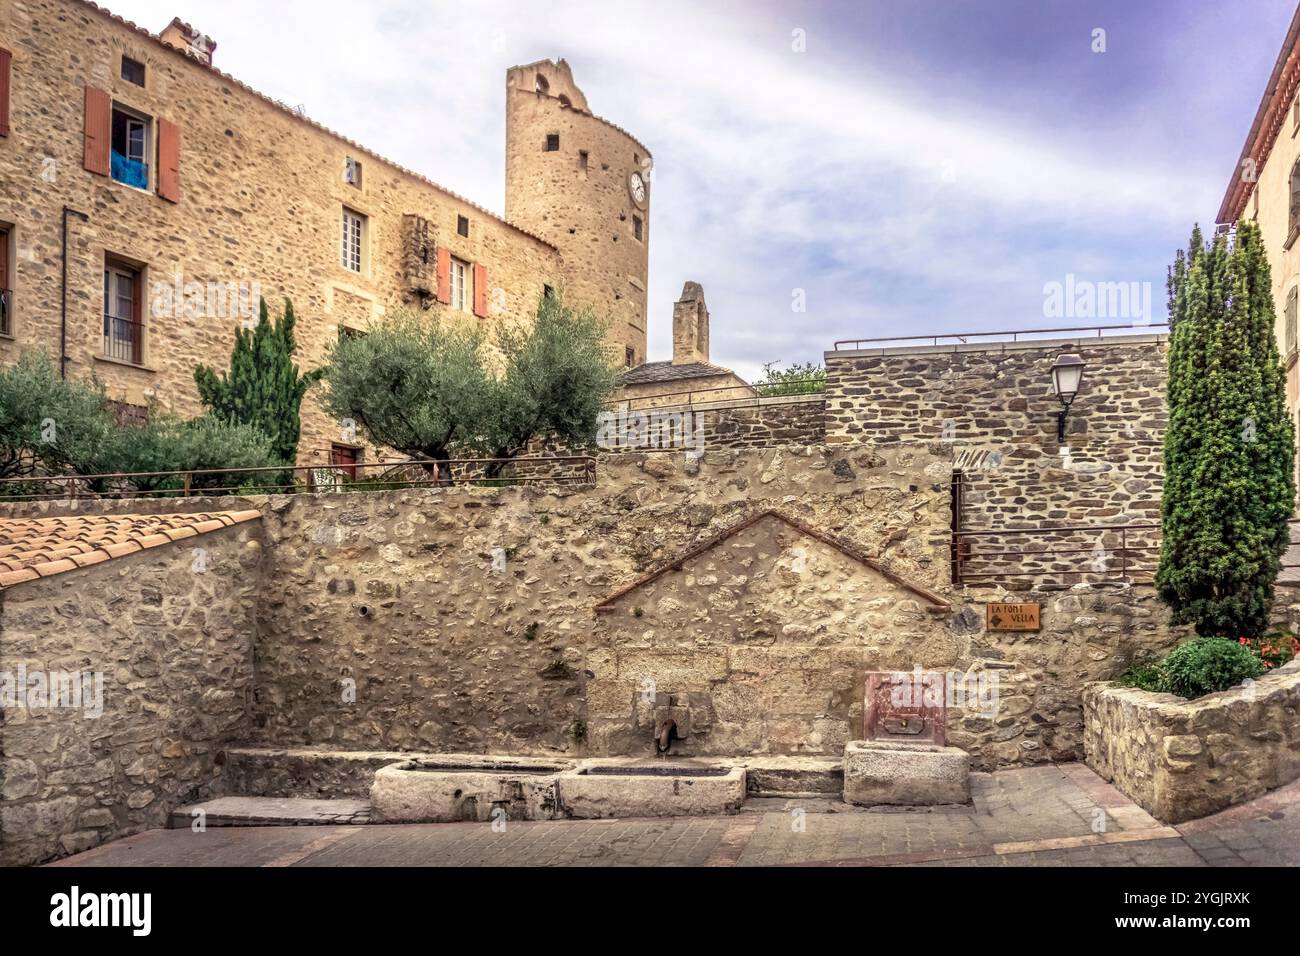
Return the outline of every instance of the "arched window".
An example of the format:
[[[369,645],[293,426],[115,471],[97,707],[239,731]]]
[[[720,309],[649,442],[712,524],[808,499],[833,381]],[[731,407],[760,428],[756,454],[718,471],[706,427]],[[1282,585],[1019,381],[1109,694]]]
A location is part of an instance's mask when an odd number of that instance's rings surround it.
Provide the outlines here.
[[[570,98],[564,94],[560,94],[558,98],[560,103],[563,108],[571,108],[572,104]]]
[[[547,94],[549,93],[549,83],[543,75],[539,73],[535,78],[535,90],[540,93]]]

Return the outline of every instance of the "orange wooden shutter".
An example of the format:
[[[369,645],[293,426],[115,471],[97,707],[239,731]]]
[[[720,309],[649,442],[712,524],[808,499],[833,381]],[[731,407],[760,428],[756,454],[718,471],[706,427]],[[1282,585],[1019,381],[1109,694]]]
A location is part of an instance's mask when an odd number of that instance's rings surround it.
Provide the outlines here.
[[[436,251],[436,270],[437,300],[443,304],[450,304],[450,271],[451,263],[450,250],[444,246],[439,246]]]
[[[111,126],[112,120],[112,101],[108,92],[87,86],[85,92],[84,135],[84,153],[83,164],[86,170],[99,175],[108,176],[111,170],[110,159]]]
[[[473,280],[474,284],[473,297],[473,312],[478,317],[483,318],[487,316],[488,283],[486,266],[476,262],[473,267]]]
[[[10,51],[0,48],[0,137],[8,137],[10,130],[10,83],[12,55]]]
[[[180,197],[180,129],[176,124],[164,119],[159,119],[159,169],[158,192],[160,198],[178,204]]]
[[[133,273],[132,316],[132,361],[137,365],[143,365],[143,286],[141,273],[137,271]]]

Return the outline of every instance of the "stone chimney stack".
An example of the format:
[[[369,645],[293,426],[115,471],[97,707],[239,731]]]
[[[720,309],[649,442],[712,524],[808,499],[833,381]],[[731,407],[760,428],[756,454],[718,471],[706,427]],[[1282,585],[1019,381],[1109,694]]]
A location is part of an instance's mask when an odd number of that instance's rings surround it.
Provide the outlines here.
[[[673,347],[672,364],[677,365],[709,362],[709,316],[701,285],[692,281],[686,281],[681,297],[674,305],[673,324]]]
[[[211,37],[202,34],[193,27],[177,18],[172,21],[160,34],[160,40],[166,44],[187,54],[206,65],[211,66],[213,62],[213,57],[217,44]]]

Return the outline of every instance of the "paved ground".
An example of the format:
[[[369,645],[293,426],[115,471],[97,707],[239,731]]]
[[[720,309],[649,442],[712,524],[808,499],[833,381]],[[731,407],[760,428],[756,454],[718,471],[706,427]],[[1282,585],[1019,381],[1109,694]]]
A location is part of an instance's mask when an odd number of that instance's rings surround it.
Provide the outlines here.
[[[55,866],[184,865],[221,866],[480,865],[802,865],[991,866],[1300,865],[1300,781],[1241,807],[1175,828],[1163,826],[1079,763],[973,775],[973,806],[899,810],[849,808],[837,800],[750,799],[741,813],[731,816],[670,819],[509,823],[500,831],[485,823],[385,826],[211,827],[201,834],[182,829],[149,831],[58,862]]]

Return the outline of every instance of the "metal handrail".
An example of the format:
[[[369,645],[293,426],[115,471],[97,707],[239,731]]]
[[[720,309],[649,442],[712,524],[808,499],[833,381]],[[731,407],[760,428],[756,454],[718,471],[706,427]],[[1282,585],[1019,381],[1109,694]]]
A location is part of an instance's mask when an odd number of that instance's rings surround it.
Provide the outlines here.
[[[1142,326],[1128,324],[1057,328],[943,333],[928,335],[894,336],[838,340],[834,344],[834,351],[840,351],[842,346],[852,346],[855,350],[865,344],[888,342],[927,342],[938,347],[940,339],[958,339],[953,345],[968,344],[967,340],[973,338],[985,338],[995,336],[1010,336],[1010,342],[1019,342],[1022,335],[1046,335],[1062,333],[1096,333],[1098,338],[1103,337],[1104,332],[1122,330],[1139,333],[1155,329],[1169,329],[1168,322],[1155,322]]]
[[[596,458],[585,456],[523,456],[512,458],[415,459],[349,463],[345,465],[266,466],[91,474],[40,475],[0,478],[0,501],[28,501],[88,498],[139,498],[229,494],[311,493],[322,490],[364,489],[372,481],[385,486],[379,490],[395,490],[406,487],[447,487],[459,482],[498,482],[508,485],[552,483],[556,485],[595,484]],[[569,474],[457,475],[456,471],[481,465],[483,472],[496,463],[503,467],[538,464],[550,467],[572,467]],[[349,474],[381,469],[386,473],[405,466],[421,467],[429,473],[422,478],[397,477],[386,479],[384,474],[349,478]],[[6,488],[63,484],[61,491],[9,494]],[[95,491],[92,487],[117,484],[107,490]],[[205,477],[218,478],[217,484],[206,484]],[[171,481],[169,487],[149,487]],[[127,482],[135,487],[120,487]]]

